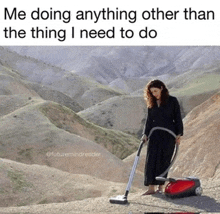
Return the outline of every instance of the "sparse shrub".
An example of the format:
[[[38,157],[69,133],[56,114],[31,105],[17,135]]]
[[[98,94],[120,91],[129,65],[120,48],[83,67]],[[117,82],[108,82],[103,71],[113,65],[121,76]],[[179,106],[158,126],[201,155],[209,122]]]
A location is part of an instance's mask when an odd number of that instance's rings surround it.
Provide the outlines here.
[[[32,184],[26,181],[22,173],[23,172],[21,172],[17,170],[9,170],[7,175],[10,179],[12,183],[12,187],[14,192],[21,191],[25,188],[31,187],[32,185]]]

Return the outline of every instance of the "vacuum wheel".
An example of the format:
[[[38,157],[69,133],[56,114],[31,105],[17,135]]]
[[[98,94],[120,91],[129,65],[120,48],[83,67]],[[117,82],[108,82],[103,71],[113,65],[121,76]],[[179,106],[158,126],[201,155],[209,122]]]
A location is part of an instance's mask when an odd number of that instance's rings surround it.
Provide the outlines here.
[[[201,196],[203,191],[202,187],[200,187],[202,186],[198,187],[195,189],[195,193],[197,196]]]

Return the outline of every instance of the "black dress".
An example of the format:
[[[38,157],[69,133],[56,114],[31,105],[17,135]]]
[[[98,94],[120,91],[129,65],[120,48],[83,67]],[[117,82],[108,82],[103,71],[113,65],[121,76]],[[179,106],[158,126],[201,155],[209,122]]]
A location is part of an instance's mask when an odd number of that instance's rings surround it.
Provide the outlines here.
[[[157,130],[152,133],[149,140],[146,160],[145,169],[145,175],[144,184],[145,186],[152,185],[161,185],[165,183],[162,181],[157,181],[155,178],[165,171],[169,165],[172,157],[175,146],[175,138],[169,133],[165,131],[161,130]],[[151,129],[155,127],[163,127],[168,129],[172,131],[177,135],[183,135],[183,125],[181,116],[179,103],[175,96],[169,96],[165,104],[160,106],[161,107],[156,106],[152,108],[148,108],[148,114],[143,134],[149,135]],[[167,177],[167,174],[164,176]]]

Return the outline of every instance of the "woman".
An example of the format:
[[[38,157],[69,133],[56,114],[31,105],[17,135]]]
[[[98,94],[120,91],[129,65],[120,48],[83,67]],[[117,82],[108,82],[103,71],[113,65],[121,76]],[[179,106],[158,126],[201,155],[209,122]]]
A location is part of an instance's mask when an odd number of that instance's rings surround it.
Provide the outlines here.
[[[177,135],[176,139],[169,133],[163,130],[158,130],[154,131],[150,137],[147,154],[146,160],[145,171],[145,176],[144,185],[149,187],[147,192],[142,195],[148,195],[163,191],[163,186],[165,182],[161,181],[157,181],[155,178],[165,171],[169,165],[172,157],[175,146],[175,143],[180,143],[180,138],[183,134],[183,125],[180,111],[180,107],[178,101],[175,97],[169,95],[169,91],[163,82],[159,80],[153,80],[148,83],[145,88],[144,95],[147,104],[148,110],[148,114],[143,134],[142,140],[146,142],[151,129],[154,127],[162,127],[168,129],[172,131]],[[154,188],[159,185],[157,190]],[[164,176],[167,177],[167,174]]]

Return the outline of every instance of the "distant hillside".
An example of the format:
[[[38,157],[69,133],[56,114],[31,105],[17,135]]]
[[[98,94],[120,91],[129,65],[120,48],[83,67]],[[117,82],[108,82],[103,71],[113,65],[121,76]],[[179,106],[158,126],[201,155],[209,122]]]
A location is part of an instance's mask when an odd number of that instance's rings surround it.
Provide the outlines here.
[[[28,99],[32,97],[39,97],[39,95],[33,90],[32,90],[28,87],[25,84],[20,77],[15,74],[11,73],[7,71],[1,71],[0,69],[0,96],[8,96],[17,95],[17,96],[21,95],[25,97]],[[10,103],[12,104],[9,106],[7,107],[12,108],[16,108],[16,103]],[[4,107],[3,105],[2,107]]]
[[[52,101],[60,104],[65,106],[69,108],[75,112],[79,112],[79,111],[83,110],[83,107],[78,104],[79,103],[75,102],[76,101],[65,94],[59,91],[50,89],[49,87],[39,84],[36,83],[26,82],[26,85],[31,89],[35,91],[42,99]]]
[[[49,119],[53,124],[59,128],[69,132],[69,133],[73,133],[88,139],[90,139],[104,146],[117,156],[124,158],[137,147],[137,139],[129,135],[119,131],[105,129],[94,125],[82,119],[69,109],[55,103],[51,102],[45,102],[39,99],[37,100],[35,99],[23,101],[20,99],[25,104],[21,104],[17,109],[12,109],[12,111],[4,111],[4,108],[2,108],[2,114],[7,113],[4,117],[0,118],[2,122],[1,129],[6,129],[6,133],[11,130],[13,133],[13,129],[15,134],[17,129],[20,134],[18,137],[27,136],[22,132],[29,132],[27,131],[29,128],[30,133],[29,137],[36,135],[39,130],[44,130],[44,123]],[[10,104],[14,100],[12,96],[12,98],[7,98],[2,100],[1,105],[6,105]],[[2,125],[9,123],[15,124],[9,128],[7,125]],[[5,139],[3,134],[2,138],[8,141],[10,139]],[[24,128],[27,124],[27,130]],[[23,127],[19,124],[23,123]],[[33,121],[30,119],[34,119]],[[36,130],[36,126],[38,127]],[[13,135],[9,137],[13,137]],[[31,126],[33,129],[32,131]]]
[[[81,111],[78,114],[84,118],[100,126],[112,129],[117,129],[126,132],[134,134],[140,138],[142,133],[143,127],[147,114],[147,108],[144,99],[144,95],[143,90],[140,90],[138,94],[119,96],[106,100],[95,105],[91,107]],[[220,75],[216,72],[208,73],[192,79],[185,85],[181,88],[167,88],[170,90],[170,94],[177,97],[179,101],[181,108],[182,117],[184,118],[187,114],[197,106],[204,102],[217,92],[220,88]]]
[[[102,84],[119,87],[128,92],[134,91],[144,87],[149,78],[158,78],[165,80],[176,77],[190,71],[199,71],[195,74],[198,75],[198,72],[212,70],[220,65],[220,48],[216,46],[202,47],[204,46],[176,47],[178,46],[171,47],[149,46],[137,47],[109,46],[103,47],[99,46],[95,47],[43,47],[21,47],[18,46],[14,47],[8,47],[6,48],[25,56],[30,56],[49,64],[54,65],[69,71],[74,71],[75,74],[91,78]],[[182,85],[182,81],[186,81],[186,79],[178,80],[181,82],[173,82],[174,86]]]
[[[177,87],[171,88],[170,93],[178,98],[182,107],[182,113],[184,117],[195,107],[201,104],[208,99],[217,92],[219,91],[220,87],[220,70],[216,70],[212,72],[203,73],[202,71],[199,75],[192,76],[192,71],[187,77],[186,73],[185,76],[189,79],[187,84]],[[181,83],[181,80],[177,81]]]
[[[133,136],[120,131],[116,129],[110,130],[111,129],[102,128],[91,123],[83,119],[79,116],[69,109],[55,103],[50,102],[46,102],[39,107],[40,111],[57,127],[66,131],[77,135],[90,140],[97,143],[101,145],[113,154],[122,159],[126,157],[133,152],[137,148],[138,144],[138,140]]]
[[[49,90],[58,91],[73,99],[75,103],[78,103],[81,107],[86,108],[104,100],[114,96],[121,95],[121,92],[112,89],[108,87],[98,83],[90,78],[80,77],[79,75],[71,73],[65,70],[50,64],[41,61],[34,58],[19,55],[15,52],[8,51],[6,48],[0,47],[0,64],[2,69],[8,69],[15,73],[25,80],[36,84],[41,84],[42,86],[46,86],[44,89],[48,88],[48,93]],[[43,91],[38,88],[38,92],[40,93]],[[55,101],[55,92],[53,95]]]
[[[119,96],[109,99],[91,107],[85,110],[79,112],[78,115],[98,125],[106,128],[119,130],[136,135],[140,138],[142,133],[144,123],[146,118],[147,110],[145,102],[142,96],[132,96],[126,95],[128,96]]]
[[[30,100],[34,97],[42,98],[46,100],[54,101],[63,105],[64,105],[77,112],[83,109],[80,105],[68,96],[56,90],[53,90],[45,86],[41,85],[40,84],[27,81],[20,75],[9,68],[5,67],[6,66],[1,66],[0,69],[0,93],[1,99],[6,100],[8,100],[8,104],[2,104],[2,109],[4,109],[9,112],[11,110],[9,109],[14,109],[19,108],[20,104],[19,106],[20,101],[18,100]],[[13,100],[12,97],[16,98],[16,100]]]

